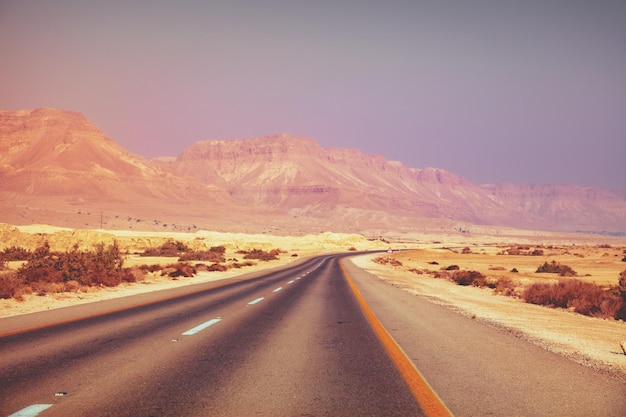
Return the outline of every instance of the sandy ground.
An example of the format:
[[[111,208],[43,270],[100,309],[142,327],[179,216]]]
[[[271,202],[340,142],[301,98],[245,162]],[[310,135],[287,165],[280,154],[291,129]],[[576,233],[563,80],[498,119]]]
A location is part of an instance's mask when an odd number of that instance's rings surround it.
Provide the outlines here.
[[[618,378],[626,378],[626,357],[620,347],[620,342],[626,339],[626,322],[587,317],[569,311],[553,309],[524,303],[516,298],[494,294],[492,289],[459,286],[447,280],[434,278],[426,274],[417,274],[410,269],[432,270],[456,263],[462,269],[477,270],[491,277],[509,277],[521,286],[539,280],[556,280],[553,275],[535,273],[537,266],[544,261],[557,260],[573,267],[579,274],[578,278],[603,285],[615,285],[620,271],[626,270],[626,263],[622,262],[626,245],[622,242],[618,245],[577,244],[568,241],[562,246],[541,246],[545,256],[522,256],[502,255],[503,251],[514,246],[512,243],[496,244],[494,238],[485,238],[481,242],[465,237],[444,247],[438,240],[447,238],[430,236],[420,243],[410,243],[412,249],[405,252],[394,252],[390,257],[401,262],[401,266],[382,265],[371,260],[379,255],[368,255],[352,258],[355,264],[398,287],[486,323],[504,328],[517,336],[590,367],[607,372]],[[280,247],[285,250],[278,260],[258,263],[254,266],[220,272],[203,272],[192,278],[173,279],[150,274],[144,281],[112,288],[94,288],[86,292],[54,294],[43,296],[29,295],[22,301],[0,299],[0,318],[75,305],[113,298],[216,280],[285,264],[303,256],[347,250],[354,247],[359,250],[381,249],[381,242],[371,242],[357,237],[331,234],[293,238],[260,235],[254,236],[203,233],[188,235],[182,234],[173,238],[207,246],[225,244],[232,251],[242,247]],[[41,236],[42,226],[31,228],[21,227],[21,232],[28,234],[14,239],[15,232],[12,228],[4,234],[14,243]],[[132,245],[156,244],[172,236],[156,236],[152,233],[137,237],[137,232],[132,232]],[[143,263],[170,263],[172,259],[149,259],[129,254],[124,266]],[[60,233],[63,243],[77,232],[56,229],[45,231],[52,234]],[[106,232],[123,240],[126,232]],[[470,247],[469,254],[462,254],[463,247]],[[80,234],[81,241],[85,241],[87,235]],[[498,241],[513,242],[499,237]],[[103,238],[89,235],[89,239]],[[518,272],[512,273],[511,268],[516,268]]]

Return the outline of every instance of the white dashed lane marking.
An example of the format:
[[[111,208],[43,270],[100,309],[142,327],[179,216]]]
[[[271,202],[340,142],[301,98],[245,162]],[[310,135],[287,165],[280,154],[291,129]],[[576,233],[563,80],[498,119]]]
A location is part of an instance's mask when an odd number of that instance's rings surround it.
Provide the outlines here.
[[[273,293],[276,293],[282,290],[282,287],[279,287],[275,289],[274,288]]]
[[[10,415],[9,417],[32,417],[36,416],[47,409],[53,406],[51,404],[33,404],[17,412]]]
[[[215,318],[199,325],[189,330],[181,334],[187,336],[193,335],[221,321],[221,318]]]
[[[254,300],[249,302],[248,305],[253,305],[258,303],[264,300],[264,297],[260,297]]]

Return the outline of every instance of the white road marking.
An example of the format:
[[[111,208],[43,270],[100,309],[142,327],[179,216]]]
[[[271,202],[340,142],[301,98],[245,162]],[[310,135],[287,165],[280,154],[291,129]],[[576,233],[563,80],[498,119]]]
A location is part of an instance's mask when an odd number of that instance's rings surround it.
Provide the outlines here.
[[[291,284],[295,281],[293,280],[291,280],[287,282],[287,284]]]
[[[248,305],[253,305],[260,302],[260,301],[264,300],[264,297],[259,297],[261,298],[258,298],[248,303]]]
[[[10,415],[9,417],[32,417],[36,416],[40,413],[53,406],[50,404],[35,404],[27,407],[15,413]]]
[[[275,289],[274,288],[273,293],[276,293],[282,290],[282,287],[279,287]]]
[[[221,318],[217,318],[208,321],[197,326],[181,334],[186,336],[193,335],[221,321]]]

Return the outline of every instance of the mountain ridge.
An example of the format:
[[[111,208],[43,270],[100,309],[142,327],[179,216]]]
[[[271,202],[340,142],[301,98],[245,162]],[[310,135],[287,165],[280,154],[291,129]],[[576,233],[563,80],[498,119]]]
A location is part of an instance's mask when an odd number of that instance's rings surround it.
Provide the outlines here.
[[[386,230],[409,231],[434,225],[451,228],[458,224],[564,231],[580,230],[626,232],[626,201],[624,196],[603,188],[562,185],[475,184],[459,175],[439,168],[412,168],[378,155],[367,155],[356,149],[322,148],[315,140],[284,134],[234,140],[205,140],[196,142],[182,150],[179,156],[145,159],[127,151],[105,135],[82,114],[58,109],[36,109],[16,111],[0,111],[0,193],[4,201],[0,221],[33,218],[34,208],[47,207],[41,212],[74,226],[85,219],[76,220],[71,211],[88,203],[139,223],[132,226],[147,228],[186,223],[188,227],[232,228],[250,231],[278,230],[301,233],[324,229],[336,231]],[[146,224],[144,217],[158,217],[165,219]]]

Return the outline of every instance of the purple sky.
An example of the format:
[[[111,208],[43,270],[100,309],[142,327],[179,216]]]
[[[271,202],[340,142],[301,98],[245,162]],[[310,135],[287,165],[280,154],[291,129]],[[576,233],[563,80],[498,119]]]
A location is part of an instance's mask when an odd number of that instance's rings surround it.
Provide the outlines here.
[[[13,110],[52,107],[82,112],[110,137],[131,152],[144,156],[177,156],[189,143],[211,139],[234,139],[285,132],[317,140],[324,147],[346,147],[383,155],[413,168],[440,167],[479,183],[507,182],[545,184],[573,184],[626,189],[626,0],[547,0],[369,1],[365,0],[271,1],[44,1],[0,0],[0,108]]]

